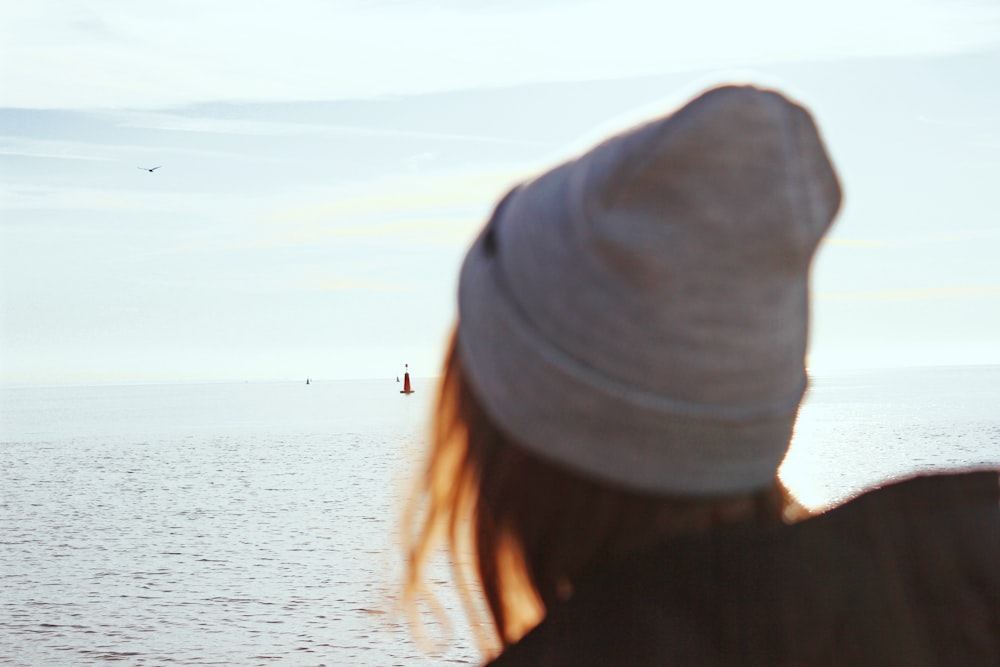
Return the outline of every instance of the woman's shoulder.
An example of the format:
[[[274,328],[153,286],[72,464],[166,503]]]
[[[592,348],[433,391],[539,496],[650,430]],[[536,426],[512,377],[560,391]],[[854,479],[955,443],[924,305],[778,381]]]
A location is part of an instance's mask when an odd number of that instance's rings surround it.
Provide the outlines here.
[[[935,656],[929,664],[1000,664],[1000,619],[995,615],[1000,603],[1000,489],[996,471],[912,478],[873,490],[837,508],[794,525],[774,529],[738,528],[672,540],[643,550],[606,568],[585,583],[573,598],[549,611],[546,620],[494,662],[497,666],[538,665],[661,664],[664,659],[693,664],[834,664],[912,664],[912,655]]]

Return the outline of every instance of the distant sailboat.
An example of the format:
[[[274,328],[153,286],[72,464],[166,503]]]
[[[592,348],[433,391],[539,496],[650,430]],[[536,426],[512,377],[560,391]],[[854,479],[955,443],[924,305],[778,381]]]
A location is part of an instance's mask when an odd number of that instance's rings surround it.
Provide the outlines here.
[[[405,364],[406,369],[404,373],[404,378],[403,389],[399,392],[402,394],[410,394],[415,391],[411,388],[411,383],[409,374],[408,369],[408,364]],[[398,382],[398,376],[397,379]]]

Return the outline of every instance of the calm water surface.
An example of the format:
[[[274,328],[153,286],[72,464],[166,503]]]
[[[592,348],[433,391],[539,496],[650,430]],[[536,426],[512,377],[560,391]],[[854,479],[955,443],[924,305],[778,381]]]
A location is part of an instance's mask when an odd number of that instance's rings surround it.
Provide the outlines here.
[[[460,624],[435,656],[425,655],[410,638],[403,620],[393,612],[400,570],[394,533],[401,493],[425,438],[431,383],[419,384],[417,394],[402,397],[393,381],[346,382],[3,388],[0,407],[0,665],[85,665],[116,661],[131,665],[378,665],[477,664],[479,657]],[[815,378],[782,474],[807,505],[826,506],[888,479],[927,470],[1000,465],[1000,367],[885,372]],[[444,607],[457,612],[455,597],[444,585]]]
[[[423,439],[429,385],[411,396],[400,396],[394,382],[323,382],[311,384],[229,384],[34,388],[8,388],[3,395],[0,506],[0,663],[15,665],[78,665],[120,660],[127,664],[403,665],[476,662],[476,653],[461,642],[446,647],[445,657],[427,658],[408,638],[403,621],[391,613],[398,583],[393,534],[407,458]]]

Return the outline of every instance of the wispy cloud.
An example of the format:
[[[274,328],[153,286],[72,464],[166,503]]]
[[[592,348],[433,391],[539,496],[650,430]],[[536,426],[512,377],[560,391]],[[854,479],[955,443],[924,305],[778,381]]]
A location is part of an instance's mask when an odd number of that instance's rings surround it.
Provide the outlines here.
[[[131,208],[131,198],[128,193],[75,187],[0,184],[0,210],[44,209],[49,210],[100,210]]]
[[[917,119],[923,123],[931,125],[937,125],[949,127],[959,127],[966,128],[979,126],[983,124],[969,120],[952,120],[937,118],[933,118],[923,114],[918,114]]]
[[[822,242],[824,245],[848,248],[874,248],[885,247],[886,243],[882,241],[854,239],[847,239],[830,237],[823,240]]]
[[[213,158],[264,159],[259,155],[247,155],[235,152],[163,145],[139,144],[102,143],[90,141],[56,140],[4,135],[0,135],[0,155],[57,159],[101,161],[126,161],[133,162],[150,154],[163,155],[180,155]]]
[[[117,159],[110,155],[106,147],[88,143],[46,140],[29,139],[7,136],[0,136],[0,155],[35,158],[98,161],[109,161]]]
[[[301,289],[323,291],[360,291],[393,292],[414,291],[413,284],[406,284],[374,281],[350,278],[333,278],[300,283],[297,287]]]
[[[259,217],[267,231],[237,244],[244,249],[333,243],[349,240],[403,239],[420,245],[453,246],[467,244],[483,222],[493,204],[511,184],[525,178],[524,170],[492,169],[465,173],[443,172],[387,178],[359,185],[334,196],[320,192],[299,192],[286,198],[292,203],[277,207]]]
[[[981,230],[974,230],[960,231],[944,234],[923,235],[906,238],[865,239],[849,239],[834,237],[830,237],[823,240],[823,244],[835,247],[865,249],[882,249],[970,242],[992,239],[1000,239],[1000,230]]]
[[[118,125],[124,127],[198,133],[226,134],[252,136],[359,136],[425,139],[450,142],[492,143],[536,145],[531,142],[493,136],[411,130],[373,125],[359,125],[304,123],[197,116],[178,113],[130,111],[112,113]]]
[[[973,285],[971,286],[958,286],[902,289],[844,292],[820,292],[816,296],[819,300],[826,301],[920,301],[938,299],[1000,297],[1000,285]]]
[[[426,219],[405,219],[389,222],[303,228],[259,237],[235,243],[232,247],[247,249],[256,249],[295,246],[306,246],[347,241],[390,239],[405,239],[409,242],[424,245],[459,245],[466,242],[480,221],[467,219]]]
[[[128,210],[139,212],[169,212],[202,215],[212,211],[232,213],[251,210],[254,204],[245,196],[226,196],[209,193],[158,193],[124,189],[34,185],[0,183],[0,210],[43,210],[66,211],[70,210],[89,211]]]
[[[297,195],[296,201],[313,198],[311,203],[296,203],[283,206],[265,214],[262,219],[269,224],[282,226],[319,224],[324,226],[337,221],[356,221],[369,217],[387,218],[404,216],[412,218],[439,217],[446,212],[466,213],[471,209],[478,211],[484,210],[502,194],[506,188],[526,177],[526,169],[484,169],[476,171],[457,173],[445,171],[424,175],[411,175],[381,179],[356,186],[335,196],[325,195],[316,202],[318,193]]]

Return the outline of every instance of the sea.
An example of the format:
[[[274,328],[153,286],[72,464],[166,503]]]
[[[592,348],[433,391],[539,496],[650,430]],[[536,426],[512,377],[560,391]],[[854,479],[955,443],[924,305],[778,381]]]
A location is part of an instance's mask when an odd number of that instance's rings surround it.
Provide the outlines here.
[[[415,641],[398,603],[402,569],[398,535],[401,507],[423,457],[435,380],[416,378],[414,395],[402,395],[394,378],[379,380],[293,382],[15,386],[0,387],[0,665],[285,665],[306,666],[475,665],[482,659],[442,563],[430,573],[452,626],[425,614],[427,642]],[[867,371],[814,376],[799,417],[792,446],[781,470],[785,483],[809,508],[826,508],[890,480],[928,472],[1000,467],[1000,365]]]

